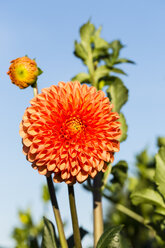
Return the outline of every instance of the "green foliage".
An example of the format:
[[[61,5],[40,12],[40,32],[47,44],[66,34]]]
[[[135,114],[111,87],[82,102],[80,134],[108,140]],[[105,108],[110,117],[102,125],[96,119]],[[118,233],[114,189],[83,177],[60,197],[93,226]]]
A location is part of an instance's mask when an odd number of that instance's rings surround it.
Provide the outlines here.
[[[124,47],[121,43],[121,42],[117,40],[110,43],[106,41],[100,37],[101,30],[102,28],[101,27],[97,29],[96,29],[94,25],[88,21],[87,23],[83,25],[80,29],[80,36],[81,40],[79,43],[75,40],[75,49],[74,53],[77,57],[81,59],[84,64],[87,65],[89,74],[90,82],[91,85],[97,86],[98,81],[99,81],[106,76],[108,76],[111,72],[119,74],[123,74],[126,75],[126,74],[122,69],[114,67],[116,66],[114,65],[125,63],[135,63],[132,61],[124,58],[120,58],[119,56],[120,54],[120,50]],[[74,79],[74,80],[78,80],[77,75]],[[101,62],[105,64],[101,66]],[[81,81],[79,82],[83,82],[83,80]]]
[[[133,203],[133,204],[138,205],[142,203],[148,203],[153,205],[156,206],[160,207],[165,208],[165,204],[163,199],[159,193],[153,189],[146,188],[142,190],[134,191],[131,195],[131,199]]]
[[[115,202],[119,197],[120,199],[120,191],[123,187],[126,179],[127,179],[127,175],[128,165],[126,162],[127,161],[120,160],[116,165],[112,167],[111,174],[113,177],[110,181],[109,186],[107,186],[108,189],[111,193],[111,197]]]
[[[118,202],[122,195],[122,193],[123,187],[127,178],[127,174],[128,166],[126,162],[122,160],[117,163],[117,164],[112,167],[111,174],[112,178],[109,180],[105,186],[105,191],[103,194],[106,198],[111,200],[113,202]]]
[[[42,74],[43,72],[38,66],[38,76]]]
[[[56,240],[55,235],[55,231],[53,223],[45,217],[43,218],[44,222],[44,226],[42,238],[42,242],[41,247],[44,248],[57,248]]]
[[[118,173],[115,181],[112,179],[106,188],[105,197],[114,203],[114,208],[111,208],[108,213],[109,222],[106,221],[106,227],[110,221],[111,225],[125,224],[124,233],[126,237],[122,244],[121,243],[121,248],[125,248],[125,244],[130,240],[131,246],[129,247],[138,248],[161,248],[165,247],[165,209],[164,190],[165,184],[164,179],[165,157],[165,152],[164,139],[159,137],[158,142],[160,148],[158,154],[156,154],[155,158],[148,155],[148,153],[146,149],[136,156],[136,161],[135,165],[137,170],[135,176],[126,178],[126,173],[123,178],[123,174]],[[122,187],[116,186],[116,179],[119,186],[121,181],[124,188]],[[115,196],[118,194],[119,197]]]
[[[157,186],[158,184],[158,189],[161,194],[162,194],[165,200],[165,146],[162,146],[159,151],[157,155],[155,156],[156,162],[156,164],[155,179]]]
[[[27,211],[19,211],[18,215],[19,217],[20,225],[19,227],[15,227],[12,233],[12,237],[15,241],[16,245],[14,246],[17,248],[39,248],[40,246],[40,241],[42,234],[44,226],[43,220],[42,219],[36,224],[34,224],[33,216],[32,215],[30,209],[25,210]],[[42,188],[42,200],[44,204],[48,202],[49,200],[50,199],[48,190],[47,185],[43,185]]]
[[[85,83],[89,83],[90,78],[89,75],[90,74],[85,73],[80,73],[76,75],[73,79],[73,80],[77,80],[82,83],[87,82]]]
[[[39,248],[39,239],[40,239],[43,228],[43,224],[42,219],[38,224],[34,224],[34,222],[30,211],[29,209],[26,211],[19,211],[19,218],[21,223],[21,227],[15,227],[13,231],[12,236],[16,243],[16,248]]]
[[[123,114],[121,113],[120,112],[120,117],[119,121],[121,124],[121,130],[122,134],[119,140],[121,142],[125,140],[126,140],[127,136],[128,124],[127,126],[126,120]]]
[[[145,170],[141,164],[139,164],[139,168],[144,175],[145,178],[151,181],[149,185],[150,188],[146,187],[143,187],[143,189],[138,189],[140,188],[135,189],[131,195],[132,202],[137,205],[143,203],[149,203],[157,207],[158,207],[158,211],[156,207],[154,212],[161,212],[161,213],[165,212],[165,202],[163,197],[165,197],[165,175],[164,177],[165,171],[165,148],[163,145],[159,150],[158,154],[156,154],[154,162],[154,168],[150,168],[150,170],[148,170],[148,175],[145,171]],[[146,153],[146,151],[145,150],[142,154],[141,160],[148,164],[150,161]]]
[[[44,223],[43,233],[42,238],[42,242],[41,247],[44,248],[56,248],[60,246],[59,241],[56,236],[55,229],[53,223],[45,217],[43,217]],[[74,236],[72,235],[67,239],[68,247],[71,248],[75,247],[74,244]],[[84,229],[81,226],[80,228],[80,232],[81,240],[83,239],[88,232]]]
[[[99,29],[96,29],[94,25],[89,22],[85,23],[80,29],[80,36],[81,40],[79,43],[75,40],[75,49],[74,54],[82,60],[85,65],[87,65],[89,74],[90,82],[91,85],[97,86],[98,81],[99,81],[106,76],[107,76],[112,72],[126,74],[119,68],[114,68],[115,64],[124,63],[133,63],[132,61],[125,59],[119,58],[120,51],[123,47],[120,42],[121,41],[116,41],[109,43],[100,37],[101,30],[101,26]],[[77,76],[73,78],[78,80]],[[101,62],[105,64],[101,66]],[[81,77],[80,82],[83,82],[84,78],[81,81]],[[111,48],[112,52],[109,52]]]
[[[120,232],[123,227],[122,225],[118,226],[112,227],[109,228],[103,233],[98,242],[96,248],[120,248]]]
[[[93,24],[88,21],[87,23],[83,25],[80,29],[80,42],[75,41],[75,49],[74,53],[77,57],[81,59],[83,63],[87,66],[88,73],[82,72],[73,77],[72,80],[77,80],[82,83],[86,83],[90,84],[94,86],[98,89],[104,90],[104,87],[108,85],[107,94],[114,106],[113,111],[116,111],[120,113],[120,118],[122,133],[122,137],[120,138],[120,142],[124,141],[127,137],[127,131],[128,127],[124,115],[120,111],[123,105],[127,102],[128,98],[128,89],[124,85],[121,79],[112,74],[120,74],[127,75],[121,68],[117,68],[116,65],[124,63],[135,63],[132,61],[124,58],[120,58],[120,50],[124,47],[119,40],[117,40],[110,42],[105,41],[104,39],[100,37],[101,31],[101,27],[97,29]]]
[[[158,137],[158,139],[157,143],[159,147],[164,146],[165,146],[165,137]]]
[[[42,199],[44,203],[45,201],[45,203],[49,202],[50,198],[49,190],[48,189],[47,185],[43,185],[42,190]]]
[[[110,99],[114,106],[113,109],[113,111],[117,112],[121,112],[120,111],[123,105],[127,102],[128,98],[128,90],[124,85],[123,83],[119,78],[115,77],[110,77],[109,80],[109,86],[106,92],[110,94]]]
[[[109,77],[109,82],[107,78],[107,81],[109,85],[109,86],[107,90],[108,95],[114,107],[113,106],[113,111],[120,112],[121,109],[123,105],[127,102],[128,98],[128,90],[124,85],[123,83],[119,78],[115,77]],[[121,112],[120,114],[120,118],[119,120],[121,123],[122,136],[120,138],[120,142],[124,141],[127,137],[127,132],[128,128],[125,117],[124,116]]]
[[[72,80],[77,80],[81,83],[87,83],[95,87],[99,90],[106,90],[107,95],[113,104],[113,111],[117,111],[120,115],[120,119],[122,135],[120,138],[120,142],[126,140],[127,136],[127,132],[128,128],[125,117],[120,111],[123,106],[128,100],[128,90],[120,78],[115,76],[115,74],[119,74],[127,75],[121,68],[115,66],[121,64],[126,63],[134,63],[134,62],[125,58],[120,58],[120,50],[124,47],[119,40],[117,40],[110,42],[105,41],[104,39],[100,37],[102,28],[100,26],[97,30],[93,24],[88,21],[87,23],[83,25],[80,29],[80,42],[75,41],[75,48],[74,53],[77,57],[81,59],[84,64],[87,68],[87,72],[82,72],[73,77]],[[103,177],[102,184],[102,192],[106,186],[106,185],[110,171],[110,166],[106,173]],[[85,189],[92,190],[92,185],[84,185]],[[107,85],[108,86],[107,91],[106,89]]]

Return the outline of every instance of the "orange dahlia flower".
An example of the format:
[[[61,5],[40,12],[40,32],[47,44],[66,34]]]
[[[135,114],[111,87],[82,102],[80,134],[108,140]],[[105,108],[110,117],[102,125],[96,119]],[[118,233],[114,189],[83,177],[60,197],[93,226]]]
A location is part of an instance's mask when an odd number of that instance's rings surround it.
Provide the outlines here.
[[[109,100],[102,91],[97,91],[95,87],[89,87],[85,84],[81,85],[78,81],[74,82],[59,82],[57,86],[53,86],[43,89],[41,94],[39,94],[31,100],[31,106],[27,108],[24,114],[23,119],[20,125],[20,134],[23,140],[23,151],[27,158],[32,164],[33,168],[38,169],[39,173],[47,176],[54,172],[54,182],[60,182],[64,181],[69,184],[75,183],[77,181],[81,183],[86,180],[89,176],[93,178],[98,172],[106,170],[106,162],[112,162],[114,158],[114,152],[119,151],[119,138],[121,134],[120,123],[116,121],[119,117],[118,113],[112,112],[112,105]]]
[[[36,82],[37,78],[37,77],[41,72],[41,71],[37,66],[36,62],[26,56],[24,56],[11,61],[11,64],[7,73],[10,77],[11,80],[13,84],[17,85],[20,89],[23,89]]]

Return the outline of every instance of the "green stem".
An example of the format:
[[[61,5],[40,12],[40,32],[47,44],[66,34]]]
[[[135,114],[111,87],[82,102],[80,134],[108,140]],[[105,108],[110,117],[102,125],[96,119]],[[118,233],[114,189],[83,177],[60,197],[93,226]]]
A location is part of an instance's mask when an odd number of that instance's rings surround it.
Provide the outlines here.
[[[36,82],[31,85],[31,86],[33,89],[34,96],[36,96],[38,93],[37,81],[34,81]]]
[[[102,180],[102,173],[98,173],[94,179],[93,190],[93,218],[94,236],[94,247],[96,247],[98,241],[103,232],[103,219],[102,202],[101,188]]]
[[[107,196],[107,195],[103,193],[103,196],[114,204],[115,204],[115,208],[119,211],[135,220],[142,224],[147,226],[148,227],[146,220],[140,215],[136,213],[130,209],[119,203],[114,202],[114,200],[110,197],[112,196]]]
[[[68,248],[68,245],[65,237],[63,225],[60,213],[56,196],[55,189],[53,184],[52,177],[50,176],[45,178],[48,180],[47,181],[47,183],[49,191],[51,202],[54,214],[56,222],[59,235],[59,237],[61,245],[62,248]],[[36,83],[32,86],[33,88],[34,95],[35,97],[38,93],[37,83]]]
[[[116,209],[121,212],[125,214],[135,220],[143,225],[152,231],[155,236],[155,231],[148,223],[148,221],[147,221],[140,215],[129,209],[121,204],[116,204]]]
[[[146,224],[146,223],[144,218],[133,211],[129,209],[121,204],[116,204],[115,206],[117,210],[123,213],[132,218],[138,222],[144,225]]]
[[[34,87],[33,89],[34,95],[35,97],[38,93],[38,91],[37,87]]]
[[[46,178],[47,180],[48,187],[51,200],[52,205],[55,218],[56,222],[59,235],[59,237],[61,245],[62,248],[68,248],[68,245],[65,237],[63,225],[59,209],[57,200],[55,190],[52,179],[52,177],[50,176]]]
[[[68,189],[69,197],[70,207],[72,222],[74,238],[75,246],[77,248],[82,248],[81,241],[80,232],[78,223],[78,219],[77,215],[75,199],[74,190],[73,186],[68,185]]]

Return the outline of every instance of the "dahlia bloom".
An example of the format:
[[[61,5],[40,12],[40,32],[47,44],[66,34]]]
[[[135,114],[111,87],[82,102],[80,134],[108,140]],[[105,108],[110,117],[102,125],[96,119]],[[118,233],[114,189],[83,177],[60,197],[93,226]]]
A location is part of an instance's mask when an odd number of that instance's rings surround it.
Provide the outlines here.
[[[119,151],[119,140],[121,133],[119,120],[119,115],[112,111],[112,105],[109,100],[102,91],[97,91],[95,87],[89,87],[85,84],[81,85],[78,81],[73,82],[59,82],[57,87],[54,85],[48,88],[43,89],[41,94],[39,94],[31,100],[31,106],[27,108],[24,114],[23,119],[20,125],[20,134],[23,140],[23,152],[27,157],[28,161],[32,162],[32,167],[38,170],[40,174],[48,176],[54,172],[54,182],[60,182],[64,181],[69,184],[73,184],[77,181],[81,183],[86,180],[89,176],[94,178],[99,171],[105,171],[108,162],[113,162],[114,157],[114,153]]]
[[[36,82],[37,78],[37,77],[41,72],[39,71],[41,71],[37,66],[36,62],[26,56],[24,56],[11,61],[11,64],[7,73],[10,77],[11,80],[13,84],[17,85],[20,89],[23,89]]]

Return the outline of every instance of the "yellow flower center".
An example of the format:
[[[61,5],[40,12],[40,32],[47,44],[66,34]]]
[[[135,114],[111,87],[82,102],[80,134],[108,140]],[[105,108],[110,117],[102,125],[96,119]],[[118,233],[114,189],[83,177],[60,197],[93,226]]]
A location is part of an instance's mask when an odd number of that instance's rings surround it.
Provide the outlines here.
[[[84,125],[79,117],[72,117],[68,119],[63,124],[61,129],[62,133],[65,137],[65,138],[69,138],[69,137],[77,134],[82,132],[83,130],[84,132],[85,126],[86,125]]]
[[[24,65],[20,65],[16,67],[15,70],[15,75],[18,81],[19,80],[25,80],[28,76],[28,71]]]
[[[66,126],[69,132],[70,131],[72,133],[76,133],[81,131],[84,127],[84,126],[81,121],[80,118],[74,117],[66,121]]]

